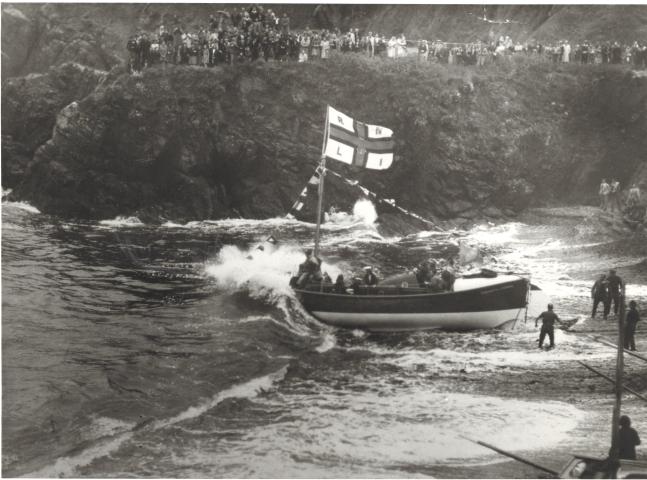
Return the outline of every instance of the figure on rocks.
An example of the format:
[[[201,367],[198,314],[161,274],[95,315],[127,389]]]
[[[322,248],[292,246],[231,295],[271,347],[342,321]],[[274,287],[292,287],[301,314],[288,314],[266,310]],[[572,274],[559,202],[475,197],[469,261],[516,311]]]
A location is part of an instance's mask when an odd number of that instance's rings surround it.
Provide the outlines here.
[[[611,190],[609,185],[606,180],[607,179],[602,179],[599,190],[600,202],[600,208],[606,211],[608,208],[608,198]]]

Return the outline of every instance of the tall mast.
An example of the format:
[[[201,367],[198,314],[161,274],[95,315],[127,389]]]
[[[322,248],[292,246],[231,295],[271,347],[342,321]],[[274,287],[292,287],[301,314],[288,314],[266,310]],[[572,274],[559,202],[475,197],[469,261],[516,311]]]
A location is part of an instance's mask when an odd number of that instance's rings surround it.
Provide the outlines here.
[[[329,123],[329,119],[328,114],[329,110],[327,105],[326,110],[326,114],[325,127],[322,145],[322,150],[319,168],[318,202],[317,209],[316,227],[315,234],[314,256],[318,257],[319,252],[320,234],[321,219],[322,213],[324,188],[325,168],[326,162],[325,151],[328,133]]]
[[[619,314],[618,323],[618,337],[617,354],[616,371],[615,394],[615,403],[612,418],[612,438],[610,454],[610,463],[613,469],[612,478],[615,478],[616,469],[618,465],[619,457],[619,420],[621,409],[621,403],[623,387],[622,386],[623,382],[624,360],[623,356],[624,350],[624,330],[626,309],[625,308],[625,287],[623,283],[621,286],[621,293]]]

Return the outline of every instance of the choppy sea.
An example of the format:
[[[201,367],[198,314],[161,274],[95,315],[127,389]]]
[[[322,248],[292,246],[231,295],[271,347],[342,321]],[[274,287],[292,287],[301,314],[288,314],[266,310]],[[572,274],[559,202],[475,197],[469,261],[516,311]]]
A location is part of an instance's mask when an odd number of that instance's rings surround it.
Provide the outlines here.
[[[314,225],[286,219],[209,221],[149,226],[132,217],[85,223],[65,221],[42,214],[26,203],[4,202],[2,206],[2,472],[4,476],[69,477],[463,477],[486,472],[503,458],[463,437],[482,439],[525,456],[564,450],[565,445],[583,442],[583,426],[600,425],[601,434],[586,437],[591,449],[604,453],[607,440],[606,413],[589,409],[558,395],[530,395],[516,388],[537,371],[561,372],[579,359],[613,363],[614,351],[575,332],[558,330],[555,351],[538,351],[534,323],[520,321],[514,331],[428,332],[381,334],[333,329],[314,320],[299,305],[287,284],[312,240]],[[628,282],[628,294],[647,310],[647,268],[644,257],[578,225],[531,223],[482,224],[470,230],[426,231],[402,237],[385,237],[367,205],[323,227],[322,256],[329,275],[354,273],[370,264],[383,276],[399,273],[426,258],[456,255],[460,239],[479,246],[491,268],[527,272],[553,303],[562,318],[577,318],[580,325],[588,323],[590,287],[595,275],[614,265]],[[277,244],[264,241],[272,234]]]

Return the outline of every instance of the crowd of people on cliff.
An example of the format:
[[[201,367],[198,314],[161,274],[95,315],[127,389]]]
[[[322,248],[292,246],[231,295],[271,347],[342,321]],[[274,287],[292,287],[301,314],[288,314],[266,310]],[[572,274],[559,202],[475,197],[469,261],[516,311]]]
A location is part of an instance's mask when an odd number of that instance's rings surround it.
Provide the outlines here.
[[[287,13],[279,14],[262,6],[253,5],[231,10],[219,10],[210,15],[207,22],[195,31],[190,31],[180,26],[168,27],[162,24],[155,33],[139,32],[127,41],[130,72],[136,72],[156,64],[184,64],[204,67],[258,60],[291,61],[305,62],[309,60],[329,58],[332,51],[362,53],[370,57],[398,58],[416,56],[420,61],[462,65],[483,65],[516,55],[529,55],[557,63],[610,64],[630,64],[637,69],[647,68],[647,42],[628,45],[612,42],[570,44],[567,40],[550,44],[513,42],[509,36],[468,43],[420,40],[410,41],[402,34],[388,37],[375,31],[362,32],[357,28],[351,28],[345,33],[338,29],[332,30],[293,30]]]

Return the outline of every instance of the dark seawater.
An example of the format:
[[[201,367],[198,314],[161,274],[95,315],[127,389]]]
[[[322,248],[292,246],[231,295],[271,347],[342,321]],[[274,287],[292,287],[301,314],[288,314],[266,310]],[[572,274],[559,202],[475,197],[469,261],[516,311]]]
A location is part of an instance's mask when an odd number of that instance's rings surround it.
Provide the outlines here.
[[[97,223],[63,223],[20,203],[2,204],[2,366],[3,380],[2,463],[4,476],[72,477],[346,477],[485,476],[502,458],[465,440],[462,435],[479,438],[528,456],[549,454],[586,439],[596,451],[603,452],[608,438],[585,433],[596,426],[604,433],[610,412],[586,408],[559,395],[534,396],[519,387],[539,370],[555,376],[578,360],[613,362],[613,352],[575,333],[558,331],[555,352],[537,351],[535,325],[520,323],[514,332],[370,334],[359,331],[339,331],[321,324],[302,311],[286,284],[302,258],[302,247],[311,244],[313,225],[279,219],[263,221],[231,220],[150,227],[129,218]],[[427,257],[455,254],[461,237],[481,246],[493,266],[528,272],[544,290],[541,305],[550,296],[562,316],[586,324],[592,275],[613,265],[628,279],[628,295],[647,309],[647,266],[641,253],[613,242],[600,242],[594,234],[575,225],[554,227],[513,223],[445,234],[425,232],[402,238],[383,238],[369,214],[361,213],[324,227],[323,257],[331,277],[373,264],[383,276],[397,273]],[[278,239],[277,247],[263,241],[270,233]],[[636,418],[635,423],[647,431],[646,419]]]

